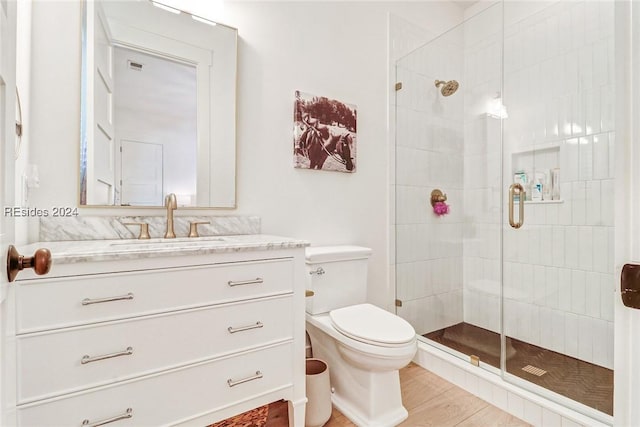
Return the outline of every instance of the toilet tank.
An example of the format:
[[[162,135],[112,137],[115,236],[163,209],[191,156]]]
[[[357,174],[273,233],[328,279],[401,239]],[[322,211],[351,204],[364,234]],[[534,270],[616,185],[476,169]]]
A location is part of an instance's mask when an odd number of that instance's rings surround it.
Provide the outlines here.
[[[370,248],[355,246],[318,246],[320,247],[306,247],[307,285],[306,289],[312,291],[313,295],[306,298],[306,312],[312,314],[319,314],[328,312],[335,309],[366,302],[367,290],[367,278],[368,260],[372,252]]]

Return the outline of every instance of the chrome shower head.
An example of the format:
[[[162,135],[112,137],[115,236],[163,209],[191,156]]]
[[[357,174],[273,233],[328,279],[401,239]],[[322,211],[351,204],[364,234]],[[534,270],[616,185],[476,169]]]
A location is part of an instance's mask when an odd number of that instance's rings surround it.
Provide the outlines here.
[[[447,82],[443,80],[436,80],[435,82],[435,86],[439,89],[441,85],[442,86],[441,90],[441,94],[446,97],[451,95],[455,93],[458,89],[459,88],[459,84],[456,80],[452,80]]]

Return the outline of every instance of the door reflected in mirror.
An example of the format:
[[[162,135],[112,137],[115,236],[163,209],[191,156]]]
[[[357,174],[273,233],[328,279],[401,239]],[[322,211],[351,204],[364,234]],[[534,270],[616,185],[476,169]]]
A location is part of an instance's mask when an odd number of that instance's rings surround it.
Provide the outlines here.
[[[175,193],[180,207],[235,207],[235,131],[237,30],[180,12],[156,7],[146,1],[88,1],[84,3],[82,116],[81,121],[81,205],[118,206],[162,206],[166,194]]]
[[[116,46],[114,50],[114,84],[117,89],[114,93],[114,133],[116,137],[116,175],[121,175],[121,182],[116,182],[115,205],[146,206],[158,206],[163,204],[165,193],[176,193],[178,204],[184,206],[196,206],[197,127],[196,70],[192,64],[180,63],[170,59]]]

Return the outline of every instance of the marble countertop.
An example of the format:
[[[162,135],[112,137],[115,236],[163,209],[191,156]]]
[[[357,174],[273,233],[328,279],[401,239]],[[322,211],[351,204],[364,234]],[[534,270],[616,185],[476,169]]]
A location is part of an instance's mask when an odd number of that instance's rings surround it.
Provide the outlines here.
[[[18,246],[19,253],[29,257],[39,248],[47,248],[51,251],[53,262],[57,264],[67,264],[85,262],[123,260],[171,256],[197,255],[265,250],[291,249],[309,246],[309,241],[284,237],[260,234],[247,235],[210,236],[195,238],[178,238],[170,239],[158,238],[146,240],[130,239],[105,240],[61,241],[50,241]]]

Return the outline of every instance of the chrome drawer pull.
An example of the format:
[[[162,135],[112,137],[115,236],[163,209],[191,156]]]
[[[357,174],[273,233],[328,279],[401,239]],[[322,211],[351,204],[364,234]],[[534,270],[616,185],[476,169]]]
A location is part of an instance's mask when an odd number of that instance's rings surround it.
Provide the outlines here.
[[[104,420],[98,421],[92,423],[90,420],[86,419],[82,422],[82,426],[91,427],[96,427],[104,425],[115,422],[120,420],[132,418],[133,416],[133,412],[132,408],[128,408],[124,414],[118,415]]]
[[[263,375],[260,371],[256,371],[256,374],[253,376],[245,378],[240,380],[234,381],[232,379],[228,379],[227,382],[229,387],[233,387],[240,384],[255,380],[260,379],[264,376]]]
[[[124,356],[133,354],[133,347],[127,347],[127,349],[123,351],[113,353],[100,356],[96,356],[92,357],[88,355],[83,356],[81,360],[81,364],[85,364],[98,361],[116,357]]]
[[[88,305],[109,302],[123,300],[133,300],[134,298],[134,294],[132,293],[128,293],[128,294],[120,296],[101,298],[92,299],[86,298],[82,300],[82,305]]]
[[[241,281],[228,281],[228,285],[231,287],[243,285],[257,284],[261,284],[265,281],[261,278],[257,278],[253,280]]]
[[[325,272],[323,268],[321,267],[319,267],[315,270],[309,271],[309,274],[312,275],[320,275],[318,276],[325,274]]]
[[[240,327],[235,328],[233,327],[228,327],[228,332],[232,334],[238,332],[240,332],[253,329],[261,328],[265,325],[261,322],[259,321],[255,323],[256,324]]]

